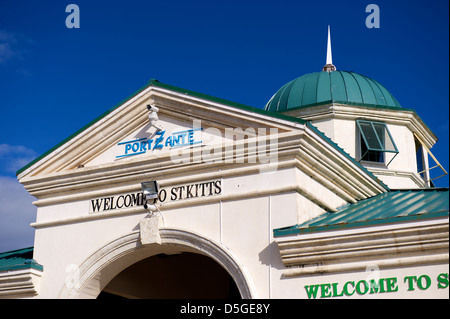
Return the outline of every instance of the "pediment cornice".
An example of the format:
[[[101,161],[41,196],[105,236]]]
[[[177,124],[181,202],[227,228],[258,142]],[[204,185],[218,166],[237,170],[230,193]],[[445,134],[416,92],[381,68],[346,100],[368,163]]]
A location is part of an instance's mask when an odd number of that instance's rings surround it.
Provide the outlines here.
[[[424,123],[414,110],[405,108],[383,108],[352,105],[348,105],[337,103],[329,103],[305,108],[301,108],[285,112],[283,114],[304,119],[310,121],[320,121],[332,119],[341,119],[352,120],[364,118],[389,124],[400,125],[406,126],[412,132],[418,135],[429,149],[437,142],[437,137]]]
[[[44,175],[67,170],[73,170],[96,157],[106,148],[117,143],[124,137],[148,123],[148,115],[147,104],[156,104],[160,109],[160,114],[176,119],[181,119],[185,121],[199,120],[207,127],[215,127],[221,129],[228,127],[234,128],[238,127],[247,128],[277,128],[280,132],[284,132],[303,127],[302,120],[295,122],[259,113],[214,102],[153,86],[150,86],[121,105],[99,117],[40,157],[18,173],[18,180],[30,176]]]

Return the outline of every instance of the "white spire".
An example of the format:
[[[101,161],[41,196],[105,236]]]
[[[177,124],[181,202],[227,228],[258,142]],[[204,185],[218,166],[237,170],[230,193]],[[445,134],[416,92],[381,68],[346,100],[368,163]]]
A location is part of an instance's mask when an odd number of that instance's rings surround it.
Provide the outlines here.
[[[328,26],[328,34],[327,51],[326,64],[323,68],[324,71],[329,71],[327,72],[333,71],[337,70],[336,69],[332,62],[331,42],[330,30],[330,26]]]
[[[329,24],[328,27],[328,34],[327,51],[326,64],[333,64],[332,61],[331,43],[330,28]]]

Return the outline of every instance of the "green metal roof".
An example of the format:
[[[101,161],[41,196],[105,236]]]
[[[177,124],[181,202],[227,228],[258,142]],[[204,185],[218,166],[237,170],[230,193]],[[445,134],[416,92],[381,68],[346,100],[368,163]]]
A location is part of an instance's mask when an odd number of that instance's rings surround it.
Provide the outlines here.
[[[274,229],[274,237],[297,234],[334,230],[348,228],[374,225],[433,218],[449,216],[449,188],[432,188],[428,189],[400,190],[387,192],[346,206],[336,212],[328,212],[301,224],[282,228]]]
[[[43,271],[43,266],[39,264],[33,259],[33,255],[34,247],[25,248],[1,253],[0,254],[0,271],[9,271],[23,269],[28,269],[32,268],[38,270]]]
[[[306,74],[291,81],[284,85],[276,92],[265,106],[265,110],[276,112],[284,112],[296,108],[329,103],[337,103],[354,105],[371,106],[386,108],[397,108],[402,106],[399,103],[387,89],[378,82],[363,75],[354,72],[344,71],[335,71],[329,72],[324,71]]]

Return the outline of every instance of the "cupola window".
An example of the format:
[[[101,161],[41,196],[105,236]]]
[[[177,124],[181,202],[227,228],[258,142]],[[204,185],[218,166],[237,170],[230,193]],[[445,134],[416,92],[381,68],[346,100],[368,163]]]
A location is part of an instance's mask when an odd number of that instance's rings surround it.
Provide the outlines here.
[[[360,161],[364,161],[380,163],[385,163],[388,159],[389,161],[386,165],[387,167],[398,153],[398,150],[385,123],[362,120],[356,120],[357,126],[359,130],[360,138]]]

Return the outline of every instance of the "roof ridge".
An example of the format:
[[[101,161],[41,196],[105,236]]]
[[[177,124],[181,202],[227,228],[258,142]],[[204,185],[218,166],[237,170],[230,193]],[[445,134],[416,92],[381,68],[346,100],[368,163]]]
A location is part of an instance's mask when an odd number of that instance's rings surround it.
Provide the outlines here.
[[[21,253],[27,253],[31,251],[34,251],[34,246],[30,246],[32,247],[28,247],[19,249],[12,250],[10,251],[0,252],[0,258],[2,258],[4,256],[10,255],[14,253],[19,253],[17,252],[24,251]]]

